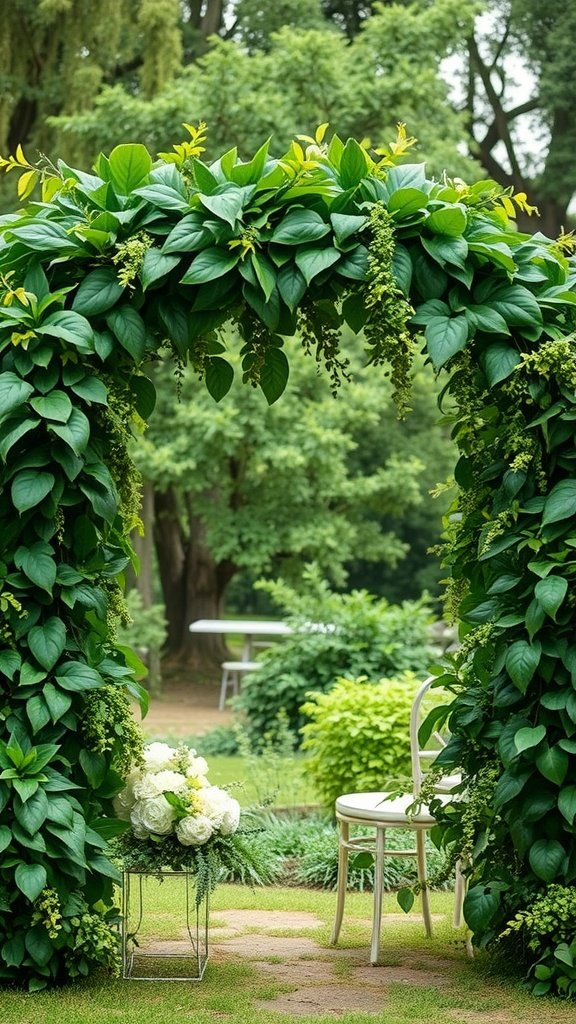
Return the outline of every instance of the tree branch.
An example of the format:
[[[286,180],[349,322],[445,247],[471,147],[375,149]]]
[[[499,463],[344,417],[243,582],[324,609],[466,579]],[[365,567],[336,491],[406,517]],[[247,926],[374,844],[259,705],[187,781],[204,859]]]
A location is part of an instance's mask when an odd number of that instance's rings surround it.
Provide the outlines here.
[[[512,171],[511,182],[517,188],[524,188],[523,176],[515,154],[513,142],[510,134],[507,115],[503,108],[498,95],[492,83],[489,69],[483,61],[480,55],[476,39],[472,36],[469,41],[470,58],[482,82],[487,99],[494,113],[494,124],[498,133],[498,139],[504,143]],[[480,143],[484,164],[490,172],[489,164],[484,159],[484,146]],[[499,167],[496,161],[489,155],[492,163]],[[505,173],[500,169],[501,174]]]

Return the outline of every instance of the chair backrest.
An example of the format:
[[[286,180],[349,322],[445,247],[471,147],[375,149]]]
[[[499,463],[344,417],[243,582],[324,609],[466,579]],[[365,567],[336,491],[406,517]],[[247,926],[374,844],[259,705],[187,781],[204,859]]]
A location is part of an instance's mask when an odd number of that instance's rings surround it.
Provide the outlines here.
[[[422,703],[429,689],[436,680],[436,676],[429,676],[421,685],[416,694],[412,705],[410,721],[410,740],[413,792],[415,796],[420,796],[423,778],[422,761],[433,761],[441,749],[446,746],[446,742],[438,731],[433,731],[430,738],[435,740],[438,745],[437,749],[421,749],[419,743],[419,730],[422,718]],[[442,782],[437,788],[442,789]]]

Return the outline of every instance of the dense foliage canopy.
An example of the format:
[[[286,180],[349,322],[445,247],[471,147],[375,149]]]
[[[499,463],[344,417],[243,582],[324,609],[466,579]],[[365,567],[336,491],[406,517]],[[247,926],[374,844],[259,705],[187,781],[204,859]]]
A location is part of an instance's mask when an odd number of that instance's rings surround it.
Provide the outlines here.
[[[129,657],[114,641],[114,624],[122,603],[117,579],[132,556],[127,538],[138,506],[127,448],[132,418],[147,418],[154,408],[154,388],[141,366],[167,342],[180,362],[189,359],[216,401],[228,391],[235,373],[220,326],[233,322],[242,336],[241,376],[273,402],[282,394],[289,373],[286,338],[297,332],[337,387],[348,370],[340,344],[342,323],[362,334],[369,363],[388,366],[400,408],[407,402],[414,335],[422,328],[428,355],[436,368],[446,367],[460,457],[446,555],[453,576],[448,597],[461,625],[462,648],[440,680],[456,697],[446,713],[453,738],[440,758],[462,769],[469,799],[451,803],[440,823],[440,838],[455,852],[472,856],[466,914],[478,944],[506,941],[506,923],[519,913],[523,928],[552,882],[556,903],[570,898],[576,876],[576,831],[573,597],[575,498],[573,432],[576,380],[574,268],[558,243],[518,232],[510,218],[527,201],[490,182],[433,181],[420,164],[397,163],[410,146],[404,132],[378,161],[353,139],[324,142],[325,126],[313,138],[296,140],[281,159],[270,159],[266,142],[244,163],[233,148],[209,165],[200,160],[200,132],[156,162],[142,145],[122,145],[98,159],[92,175],[62,164],[36,169],[19,150],[5,165],[19,169],[23,196],[43,177],[43,199],[1,219],[0,394],[2,637],[0,680],[3,690],[0,796],[2,975],[37,987],[111,960],[105,921],[115,870],[105,855],[105,836],[117,827],[110,802],[140,750],[126,707],[126,687],[134,688]],[[547,937],[544,949],[547,987],[572,992],[566,929]]]

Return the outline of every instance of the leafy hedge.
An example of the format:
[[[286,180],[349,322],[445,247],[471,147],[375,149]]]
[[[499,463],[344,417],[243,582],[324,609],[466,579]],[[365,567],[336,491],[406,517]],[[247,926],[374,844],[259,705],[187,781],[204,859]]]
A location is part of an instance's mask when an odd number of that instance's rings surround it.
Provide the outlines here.
[[[297,744],[301,742],[300,732],[309,717],[302,707],[310,691],[321,692],[331,689],[340,676],[376,678],[408,669],[424,675],[430,662],[429,629],[431,614],[425,602],[405,602],[397,607],[362,590],[344,594],[331,592],[327,584],[308,571],[306,577],[309,590],[300,595],[282,581],[262,585],[284,609],[295,628],[295,635],[268,649],[261,657],[261,668],[245,677],[240,695],[233,704],[241,714],[248,734],[256,745],[262,744],[265,737],[275,737],[284,724],[284,716]]]
[[[112,828],[110,802],[139,746],[129,727],[124,688],[132,687],[130,657],[113,642],[119,604],[115,581],[132,555],[126,537],[137,513],[126,441],[133,418],[147,419],[154,407],[154,390],[140,366],[168,341],[180,362],[189,359],[219,401],[234,378],[220,327],[233,320],[244,338],[242,378],[261,387],[269,402],[281,396],[288,375],[287,338],[297,332],[337,384],[347,371],[339,340],[342,323],[364,333],[368,361],[389,366],[400,407],[407,405],[414,330],[422,328],[433,365],[448,368],[456,439],[462,452],[456,475],[461,493],[451,519],[447,558],[452,571],[451,606],[462,619],[463,650],[441,681],[457,694],[449,714],[453,740],[443,760],[462,767],[470,782],[470,800],[453,806],[439,825],[443,842],[474,855],[466,915],[479,944],[487,945],[551,883],[572,890],[576,877],[576,735],[573,578],[576,513],[573,436],[576,384],[572,242],[520,234],[509,219],[527,200],[491,182],[430,181],[420,164],[397,164],[411,144],[404,132],[376,161],[354,140],[324,142],[325,125],[313,139],[297,140],[280,160],[271,158],[267,142],[249,161],[240,161],[234,147],[209,166],[201,162],[201,132],[155,161],[142,145],[120,145],[89,174],[64,164],[31,166],[20,149],[0,165],[17,174],[23,202],[42,178],[42,199],[0,220],[0,606],[2,610],[0,777],[0,890],[1,976],[37,987],[111,960],[106,920],[115,870],[105,856],[103,834]]]

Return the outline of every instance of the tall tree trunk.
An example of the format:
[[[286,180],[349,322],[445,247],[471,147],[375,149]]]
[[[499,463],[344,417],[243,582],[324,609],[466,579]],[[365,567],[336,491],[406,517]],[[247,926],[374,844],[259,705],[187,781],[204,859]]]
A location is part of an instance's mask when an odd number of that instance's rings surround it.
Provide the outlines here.
[[[169,488],[166,492],[155,492],[155,523],[154,532],[160,575],[165,602],[168,625],[167,655],[171,661],[185,666],[198,674],[218,678],[221,662],[229,655],[222,637],[217,634],[191,634],[189,624],[197,618],[222,618],[225,590],[238,568],[230,561],[216,563],[205,543],[203,524],[194,515],[191,506],[187,511],[189,534],[185,533],[182,524],[182,516],[185,512],[180,505],[174,488]]]

